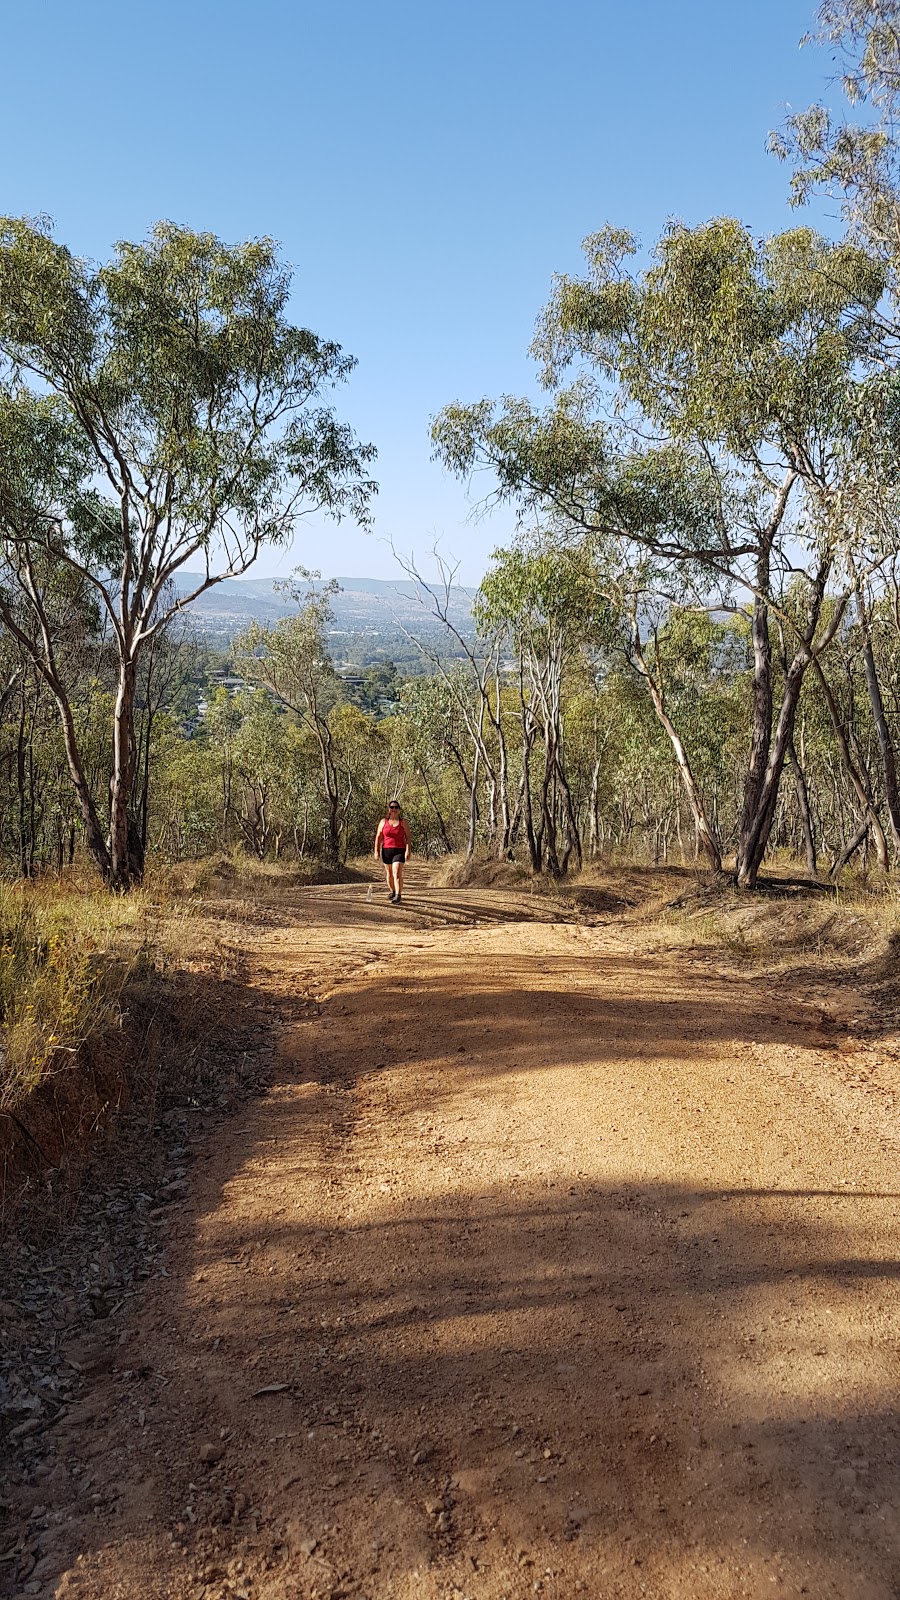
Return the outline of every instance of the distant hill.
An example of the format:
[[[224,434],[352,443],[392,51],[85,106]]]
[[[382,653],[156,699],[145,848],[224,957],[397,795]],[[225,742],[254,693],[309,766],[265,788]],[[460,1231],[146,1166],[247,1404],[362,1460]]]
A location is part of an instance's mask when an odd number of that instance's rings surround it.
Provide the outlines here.
[[[382,646],[376,653],[382,655],[391,640],[399,643],[404,628],[419,634],[430,634],[439,626],[417,598],[415,585],[406,579],[396,581],[339,577],[340,592],[333,597],[334,633],[350,639],[366,637]],[[212,642],[227,643],[252,621],[269,624],[297,609],[290,599],[276,590],[272,579],[226,579],[193,601],[187,610],[199,632]],[[465,632],[472,631],[471,612],[476,589],[453,587],[449,613],[455,625]],[[187,595],[201,580],[200,574],[186,572],[177,576],[178,593]]]

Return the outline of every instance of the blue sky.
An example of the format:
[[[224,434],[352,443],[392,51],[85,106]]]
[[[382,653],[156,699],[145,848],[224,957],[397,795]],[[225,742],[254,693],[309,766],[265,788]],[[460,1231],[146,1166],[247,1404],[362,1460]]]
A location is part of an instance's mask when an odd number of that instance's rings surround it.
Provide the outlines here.
[[[379,448],[375,534],[363,535],[350,524],[308,524],[291,557],[264,558],[254,575],[288,570],[296,559],[329,575],[392,577],[397,571],[385,539],[426,559],[433,542],[460,560],[462,581],[477,582],[492,548],[509,529],[508,517],[471,521],[473,499],[429,458],[428,419],[445,401],[535,389],[527,347],[554,270],[578,270],[580,239],[607,221],[630,227],[649,244],[672,214],[694,223],[727,211],[762,234],[789,224],[786,171],[764,153],[766,134],[786,113],[826,94],[829,61],[797,43],[815,20],[807,0],[631,0],[458,0],[453,6],[260,0],[250,3],[39,1],[7,9],[4,24],[7,64],[0,113],[0,210],[53,216],[59,237],[79,253],[102,259],[115,239],[139,237],[160,216],[235,240],[263,233],[275,236],[296,268],[294,316],[357,355],[360,366],[337,400],[342,413]]]

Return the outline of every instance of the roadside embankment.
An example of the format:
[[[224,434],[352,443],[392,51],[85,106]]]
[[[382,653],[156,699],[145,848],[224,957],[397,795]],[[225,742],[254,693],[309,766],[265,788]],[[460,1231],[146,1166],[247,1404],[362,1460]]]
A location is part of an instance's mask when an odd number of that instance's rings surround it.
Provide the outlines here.
[[[245,1010],[244,960],[248,923],[260,918],[259,888],[234,875],[198,885],[199,872],[176,870],[150,878],[146,887],[128,896],[114,896],[80,876],[6,886],[0,893],[0,1228],[44,1232],[68,1213],[91,1165],[128,1162],[135,1146],[143,1150],[156,1125],[173,1106],[221,1100],[242,1076],[232,1035]]]

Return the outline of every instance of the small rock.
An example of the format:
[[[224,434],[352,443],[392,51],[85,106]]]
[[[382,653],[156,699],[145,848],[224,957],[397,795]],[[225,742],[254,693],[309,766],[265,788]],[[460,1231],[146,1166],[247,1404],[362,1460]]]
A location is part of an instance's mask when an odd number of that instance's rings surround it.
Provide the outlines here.
[[[289,1550],[294,1554],[310,1558],[319,1547],[319,1541],[310,1534],[308,1525],[292,1518],[285,1527],[284,1542]]]
[[[199,1454],[200,1461],[205,1465],[213,1465],[219,1462],[222,1458],[224,1454],[224,1446],[220,1443],[206,1442],[200,1447]]]

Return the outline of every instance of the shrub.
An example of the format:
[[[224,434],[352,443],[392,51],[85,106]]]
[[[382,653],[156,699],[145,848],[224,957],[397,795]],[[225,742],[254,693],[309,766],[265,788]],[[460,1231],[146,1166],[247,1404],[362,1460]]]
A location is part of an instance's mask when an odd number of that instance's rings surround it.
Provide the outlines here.
[[[48,901],[16,888],[0,888],[0,1111],[11,1111],[36,1089],[45,1076],[72,1061],[86,1038],[114,1021],[130,962],[108,948],[111,917],[105,928],[97,925],[96,905],[90,900],[81,906],[77,900]]]

